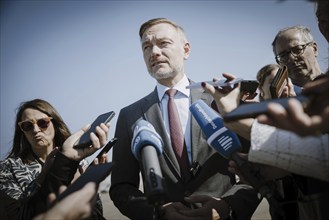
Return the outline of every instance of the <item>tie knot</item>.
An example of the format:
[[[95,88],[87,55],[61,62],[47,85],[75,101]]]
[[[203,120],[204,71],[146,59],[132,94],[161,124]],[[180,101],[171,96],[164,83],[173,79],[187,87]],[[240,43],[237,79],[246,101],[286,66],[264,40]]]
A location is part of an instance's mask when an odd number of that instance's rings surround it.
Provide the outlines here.
[[[166,94],[170,97],[174,97],[174,96],[177,92],[177,90],[175,89],[170,89],[166,91]]]

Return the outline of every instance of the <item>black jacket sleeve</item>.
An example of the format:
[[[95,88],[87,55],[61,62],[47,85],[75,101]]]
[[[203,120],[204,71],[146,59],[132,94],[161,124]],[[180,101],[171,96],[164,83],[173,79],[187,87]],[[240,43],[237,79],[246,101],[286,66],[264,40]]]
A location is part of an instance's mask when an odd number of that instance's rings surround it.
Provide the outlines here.
[[[22,205],[19,212],[19,219],[31,219],[37,215],[47,210],[47,198],[49,194],[53,192],[57,193],[60,186],[63,185],[69,185],[72,180],[77,169],[78,169],[79,161],[75,161],[68,158],[64,155],[62,153],[58,153],[55,158],[53,163],[49,171],[46,175],[44,180],[39,189],[36,193],[27,198],[26,200],[22,201]]]

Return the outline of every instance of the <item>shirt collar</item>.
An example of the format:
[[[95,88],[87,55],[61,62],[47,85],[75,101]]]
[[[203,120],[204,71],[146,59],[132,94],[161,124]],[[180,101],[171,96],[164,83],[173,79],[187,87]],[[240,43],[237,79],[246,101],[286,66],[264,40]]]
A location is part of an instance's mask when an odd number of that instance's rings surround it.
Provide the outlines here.
[[[191,96],[190,95],[190,90],[185,88],[190,84],[188,79],[186,75],[184,74],[183,78],[173,87],[171,88],[178,90],[179,92],[187,97]],[[165,93],[168,89],[170,89],[169,87],[162,85],[159,83],[157,83],[156,88],[157,86],[158,97],[160,101],[161,101]]]

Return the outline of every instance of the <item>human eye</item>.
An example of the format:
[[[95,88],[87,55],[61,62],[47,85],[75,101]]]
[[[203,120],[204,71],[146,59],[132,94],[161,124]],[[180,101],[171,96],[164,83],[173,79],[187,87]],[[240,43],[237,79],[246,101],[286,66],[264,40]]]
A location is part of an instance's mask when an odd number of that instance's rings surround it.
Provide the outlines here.
[[[303,48],[304,47],[298,46],[296,47],[291,49],[292,53],[296,55],[299,55],[301,52],[302,54]]]
[[[286,58],[288,56],[289,52],[284,52],[279,54],[278,53],[278,57],[282,59]]]
[[[165,47],[168,46],[171,42],[167,40],[163,40],[162,42],[161,40],[161,46]]]
[[[145,51],[147,50],[151,47],[150,46],[149,44],[144,44],[142,48],[144,52]]]

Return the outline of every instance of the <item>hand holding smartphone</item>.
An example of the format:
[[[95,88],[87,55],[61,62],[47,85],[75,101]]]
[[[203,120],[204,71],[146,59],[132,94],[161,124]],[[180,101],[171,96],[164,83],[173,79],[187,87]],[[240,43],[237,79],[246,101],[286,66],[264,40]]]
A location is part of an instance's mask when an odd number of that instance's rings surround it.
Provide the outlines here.
[[[283,90],[286,85],[288,85],[288,70],[286,66],[284,66],[278,70],[271,84],[270,85],[270,91],[272,98],[280,98],[282,94]]]
[[[89,129],[82,135],[78,142],[74,147],[77,148],[84,148],[90,146],[92,143],[90,139],[90,135],[92,131],[93,132],[96,134],[96,127],[100,125],[102,123],[106,124],[114,117],[115,113],[114,111],[109,111],[111,112],[107,112],[98,116],[91,125]]]
[[[237,83],[241,83],[241,92],[247,92],[251,94],[255,93],[257,89],[259,84],[258,81],[254,80],[244,80],[241,78],[237,78],[231,81],[227,81],[226,79],[222,79],[220,80],[215,82],[211,81],[205,81],[209,84],[214,86],[215,87],[224,88],[228,88],[233,89],[234,87]],[[188,89],[202,88],[202,85],[201,87],[202,82],[196,82],[198,83],[193,83],[186,87]]]
[[[215,87],[224,88],[228,88],[233,89],[235,85],[236,84],[242,81],[244,79],[238,78],[235,79],[230,81],[227,81],[227,79],[222,79],[215,82],[211,81],[205,81],[209,84],[214,86]],[[196,82],[198,83],[193,83],[185,87],[188,89],[202,88],[201,84],[203,83],[201,82]]]

